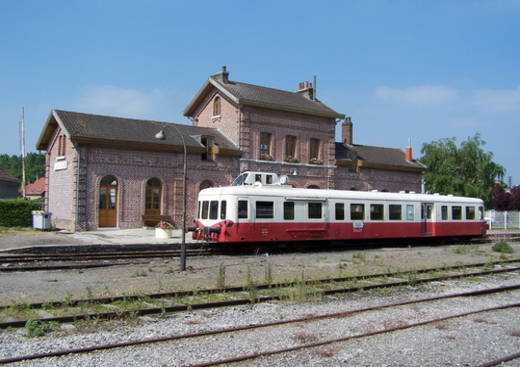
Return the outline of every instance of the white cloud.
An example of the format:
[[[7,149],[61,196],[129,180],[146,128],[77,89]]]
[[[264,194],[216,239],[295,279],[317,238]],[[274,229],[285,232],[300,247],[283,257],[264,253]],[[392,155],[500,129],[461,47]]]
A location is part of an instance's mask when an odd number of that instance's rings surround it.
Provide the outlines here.
[[[472,95],[472,101],[479,106],[494,112],[508,112],[518,110],[520,110],[520,86],[515,89],[483,89],[475,90]]]
[[[455,100],[459,94],[458,90],[443,86],[429,86],[419,86],[404,88],[379,87],[375,89],[375,94],[378,98],[399,103],[414,104],[435,104],[449,102]]]
[[[163,98],[161,91],[155,89],[148,93],[144,93],[138,90],[122,88],[111,85],[95,85],[84,88],[83,95],[75,105],[81,110],[96,113],[103,113],[107,114],[145,117],[153,114],[161,103]]]

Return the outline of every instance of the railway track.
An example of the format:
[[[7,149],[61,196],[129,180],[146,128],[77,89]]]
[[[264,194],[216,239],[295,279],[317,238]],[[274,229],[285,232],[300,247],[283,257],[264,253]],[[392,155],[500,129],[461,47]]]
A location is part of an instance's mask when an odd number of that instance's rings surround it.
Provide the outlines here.
[[[114,252],[51,253],[45,254],[10,254],[0,255],[0,272],[77,269],[117,265],[125,265],[133,263],[121,264],[121,260],[180,257],[180,248],[171,250],[128,251]],[[187,251],[187,256],[191,257],[225,255],[242,255],[262,252],[279,253],[291,252],[295,250],[293,245],[271,246],[264,244],[239,244],[239,246],[231,244],[221,245],[217,247],[204,245],[193,245]],[[513,233],[479,238],[467,239],[462,242],[450,244],[456,245],[467,244],[491,243],[498,240],[511,240],[520,239],[520,234]],[[299,245],[298,251],[331,251],[345,248],[345,243],[330,242],[328,247],[321,242],[316,243],[312,242]],[[350,243],[348,248],[353,250],[379,247],[388,243],[396,244],[394,239],[392,243],[386,240],[383,241],[365,241],[360,243],[358,248]],[[37,263],[64,262],[85,262],[97,260],[101,261],[118,260],[111,263],[91,264],[87,265],[77,264],[27,265]],[[425,246],[440,244],[437,242],[433,243],[423,239],[419,241],[413,238],[415,244]],[[410,244],[411,239],[405,239],[403,245]]]
[[[303,291],[317,296],[373,290],[383,288],[400,287],[431,282],[489,275],[520,271],[520,259],[515,259],[492,263],[483,263],[389,273],[337,278],[306,280],[273,284],[252,284],[244,286],[190,291],[169,292],[139,295],[83,299],[17,305],[0,305],[0,329],[25,326],[30,319],[43,323],[67,323],[87,319],[105,320],[148,315],[154,315],[198,309],[205,309],[240,305],[277,300],[290,299],[295,287],[299,293]],[[39,317],[38,309],[47,314],[58,313],[63,316]],[[93,313],[92,309],[102,309]]]
[[[270,328],[285,327],[290,325],[323,322],[330,322],[334,325],[359,315],[371,312],[378,312],[418,304],[425,304],[459,298],[493,295],[504,292],[512,292],[520,289],[520,284],[511,286],[491,288],[460,293],[454,293],[440,296],[430,297],[355,309],[348,309],[332,313],[316,314],[298,318],[260,323],[235,327],[219,328],[177,335],[126,341],[107,344],[94,345],[78,348],[16,356],[0,359],[0,364],[12,363],[22,361],[89,353],[169,342],[181,342],[196,338],[208,338],[208,342],[214,341],[214,338],[227,334],[250,333]],[[187,364],[190,367],[205,367],[245,361],[317,348],[339,343],[346,343],[356,340],[369,338],[381,335],[394,333],[405,330],[423,327],[440,323],[455,319],[462,318],[484,313],[490,313],[520,307],[520,303],[515,302],[500,305],[493,307],[480,308],[461,313],[450,313],[434,318],[428,318],[414,322],[381,328],[371,331],[331,337],[320,340],[301,340],[299,344],[280,348],[269,348],[263,347],[261,351],[250,352]],[[520,354],[516,353],[481,365],[478,367],[493,366],[503,362],[519,358]],[[291,339],[288,334],[287,339]],[[335,327],[335,329],[344,329]]]

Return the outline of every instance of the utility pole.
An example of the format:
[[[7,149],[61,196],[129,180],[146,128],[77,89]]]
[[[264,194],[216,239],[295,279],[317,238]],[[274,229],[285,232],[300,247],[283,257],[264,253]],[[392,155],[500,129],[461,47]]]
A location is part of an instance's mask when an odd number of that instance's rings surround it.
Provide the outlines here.
[[[25,155],[25,139],[24,118],[24,108],[23,106],[21,110],[20,125],[19,127],[20,131],[20,146],[21,152],[22,174],[22,196],[25,200],[26,196],[25,188],[26,184]]]

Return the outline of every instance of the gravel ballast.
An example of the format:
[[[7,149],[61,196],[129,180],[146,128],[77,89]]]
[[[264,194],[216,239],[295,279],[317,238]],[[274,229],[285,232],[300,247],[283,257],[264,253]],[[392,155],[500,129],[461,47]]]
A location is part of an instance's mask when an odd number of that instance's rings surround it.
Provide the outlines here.
[[[249,331],[167,342],[94,353],[22,362],[15,365],[26,366],[179,366],[228,358],[239,355],[290,347],[411,324],[441,317],[520,302],[520,290],[475,297],[455,298],[354,314],[344,318],[327,319],[308,323],[291,324]],[[519,273],[498,276],[429,284],[420,286],[328,297],[317,303],[297,303],[275,302],[228,308],[174,314],[161,318],[146,317],[135,323],[110,322],[102,323],[89,332],[84,329],[93,326],[83,325],[70,326],[37,338],[28,338],[23,330],[2,331],[0,335],[0,358],[95,345],[239,326],[363,308],[453,293],[518,284],[520,280]],[[517,307],[477,314],[395,332],[241,362],[233,365],[244,366],[473,366],[520,351],[520,313]],[[502,366],[520,366],[520,360],[514,360]]]

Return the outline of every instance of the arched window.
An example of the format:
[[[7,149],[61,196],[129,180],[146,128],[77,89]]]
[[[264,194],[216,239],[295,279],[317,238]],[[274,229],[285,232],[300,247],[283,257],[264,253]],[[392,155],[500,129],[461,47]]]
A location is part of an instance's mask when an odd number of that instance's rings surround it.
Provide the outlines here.
[[[208,180],[204,180],[199,186],[199,191],[200,191],[207,188],[214,187],[214,185],[212,181]]]
[[[219,96],[216,96],[213,101],[213,116],[219,116],[221,113],[221,101]]]
[[[117,208],[118,186],[117,178],[111,175],[109,175],[102,178],[100,182],[99,191],[99,214],[98,223],[99,227],[117,227]]]
[[[319,186],[315,185],[310,185],[306,188],[311,189],[319,189]]]
[[[160,215],[161,207],[162,183],[160,179],[156,178],[151,178],[146,182],[145,203],[145,215]]]
[[[357,191],[358,189],[354,187],[352,187],[348,190],[353,191]]]

